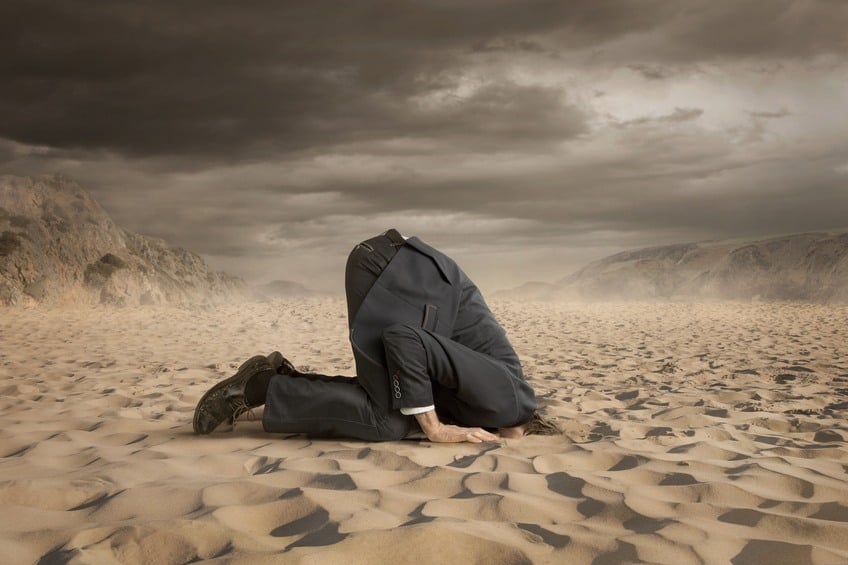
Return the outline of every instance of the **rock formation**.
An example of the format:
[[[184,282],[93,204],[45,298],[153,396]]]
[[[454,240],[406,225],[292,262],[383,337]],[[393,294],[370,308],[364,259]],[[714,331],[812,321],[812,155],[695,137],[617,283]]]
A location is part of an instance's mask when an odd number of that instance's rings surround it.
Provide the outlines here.
[[[121,305],[154,304],[166,303],[173,304],[216,302],[243,297],[245,284],[239,279],[211,270],[199,256],[186,250],[172,247],[162,240],[131,233],[117,226],[91,195],[77,183],[61,174],[36,178],[0,176],[0,305],[23,305],[36,303],[57,304],[87,302]]]

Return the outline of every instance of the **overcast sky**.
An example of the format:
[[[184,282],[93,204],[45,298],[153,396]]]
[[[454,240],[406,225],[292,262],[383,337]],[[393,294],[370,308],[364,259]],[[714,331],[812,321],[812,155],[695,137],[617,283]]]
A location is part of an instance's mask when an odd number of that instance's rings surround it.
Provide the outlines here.
[[[451,254],[486,291],[507,288],[529,280],[555,281],[589,261],[623,249],[705,239],[744,238],[848,226],[848,6],[844,0],[493,1],[463,0],[325,2],[270,0],[265,2],[2,0],[0,14],[0,173],[31,175],[62,172],[86,185],[120,225],[200,253],[213,265],[256,283],[283,278],[326,290],[342,291],[344,258],[356,242],[391,227],[419,237]]]

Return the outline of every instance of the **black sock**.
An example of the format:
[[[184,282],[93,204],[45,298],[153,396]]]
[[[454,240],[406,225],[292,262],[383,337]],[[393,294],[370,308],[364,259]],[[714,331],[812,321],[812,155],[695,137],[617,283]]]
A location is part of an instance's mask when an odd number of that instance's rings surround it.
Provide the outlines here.
[[[277,373],[271,370],[265,370],[251,377],[247,382],[245,386],[245,399],[248,405],[252,407],[264,405],[267,395],[267,391],[272,377]]]

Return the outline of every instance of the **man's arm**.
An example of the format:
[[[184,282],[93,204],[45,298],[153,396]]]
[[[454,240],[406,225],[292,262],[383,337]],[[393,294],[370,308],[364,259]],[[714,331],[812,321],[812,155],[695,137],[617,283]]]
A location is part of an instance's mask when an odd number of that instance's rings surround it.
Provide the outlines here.
[[[416,419],[429,440],[432,442],[461,442],[480,443],[486,441],[498,441],[499,437],[481,428],[469,428],[452,425],[444,424],[440,422],[434,409],[426,412],[415,414]]]

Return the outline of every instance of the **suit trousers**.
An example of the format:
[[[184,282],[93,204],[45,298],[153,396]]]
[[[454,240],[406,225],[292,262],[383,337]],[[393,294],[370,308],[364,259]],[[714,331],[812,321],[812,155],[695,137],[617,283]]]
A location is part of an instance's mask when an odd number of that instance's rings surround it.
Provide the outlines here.
[[[372,441],[400,439],[418,427],[413,417],[404,415],[397,409],[402,380],[403,397],[399,407],[427,406],[435,404],[440,419],[463,425],[495,428],[514,425],[529,418],[525,405],[518,399],[523,391],[516,388],[529,387],[509,365],[424,328],[398,321],[381,328],[384,353],[381,362],[385,370],[351,377],[301,373],[274,376],[270,381],[263,418],[263,427],[269,432],[302,433],[315,437],[346,437]],[[360,307],[377,280],[404,243],[397,231],[372,238],[357,245],[349,256],[345,273],[345,285],[349,319],[352,324]]]

